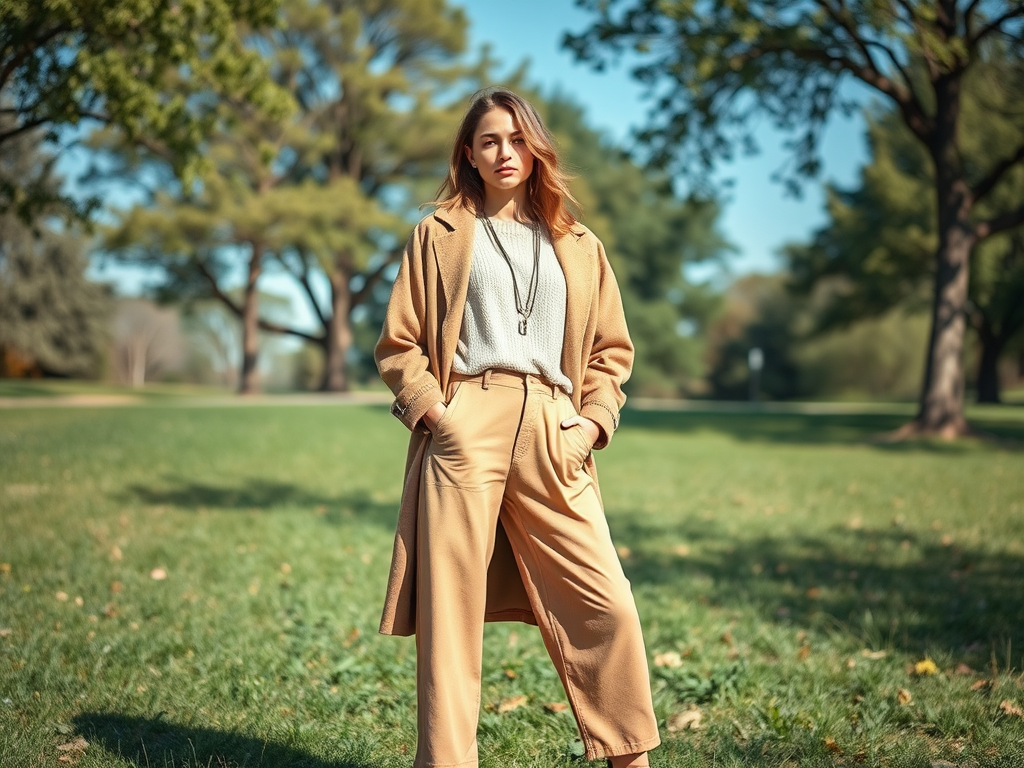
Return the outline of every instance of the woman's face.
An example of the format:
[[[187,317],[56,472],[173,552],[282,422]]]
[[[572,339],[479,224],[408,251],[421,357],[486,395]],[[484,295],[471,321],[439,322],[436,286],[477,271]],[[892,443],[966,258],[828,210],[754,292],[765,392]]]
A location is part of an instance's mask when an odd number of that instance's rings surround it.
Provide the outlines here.
[[[467,158],[477,169],[487,188],[504,191],[513,190],[526,182],[533,170],[534,158],[510,112],[496,106],[482,116],[476,128],[471,146],[465,146]]]

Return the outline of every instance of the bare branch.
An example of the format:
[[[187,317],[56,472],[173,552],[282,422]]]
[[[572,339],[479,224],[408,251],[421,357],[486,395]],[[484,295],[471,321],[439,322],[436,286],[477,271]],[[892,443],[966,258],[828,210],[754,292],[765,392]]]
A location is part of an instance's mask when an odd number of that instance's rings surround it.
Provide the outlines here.
[[[969,47],[976,47],[979,42],[992,33],[1001,29],[1002,25],[1013,18],[1024,17],[1024,5],[1021,5],[1008,11],[980,29],[973,37],[968,38],[968,43]]]
[[[972,190],[973,197],[975,202],[979,201],[989,193],[998,183],[1005,173],[1024,159],[1024,143],[1022,143],[1012,155],[1002,160],[990,171],[988,175],[977,183]]]
[[[213,295],[223,303],[234,314],[240,318],[242,315],[242,307],[221,289],[214,274],[210,270],[202,258],[196,258],[195,262],[200,273],[207,281],[211,288]]]
[[[276,333],[295,336],[320,345],[324,344],[324,337],[301,331],[297,329],[275,323],[260,318],[258,325],[261,330]]]
[[[376,269],[367,275],[364,283],[362,287],[351,295],[350,303],[352,308],[359,306],[367,299],[374,288],[380,281],[387,269],[397,261],[401,254],[403,249],[396,249],[391,252],[386,260]]]
[[[314,292],[309,277],[310,273],[308,261],[303,253],[299,252],[299,258],[302,263],[302,269],[293,269],[281,253],[276,256],[277,260],[285,269],[303,288],[311,305],[321,324],[325,327],[327,326],[327,321]]]
[[[1016,209],[977,224],[975,228],[975,234],[979,241],[988,237],[1024,224],[1024,204]]]

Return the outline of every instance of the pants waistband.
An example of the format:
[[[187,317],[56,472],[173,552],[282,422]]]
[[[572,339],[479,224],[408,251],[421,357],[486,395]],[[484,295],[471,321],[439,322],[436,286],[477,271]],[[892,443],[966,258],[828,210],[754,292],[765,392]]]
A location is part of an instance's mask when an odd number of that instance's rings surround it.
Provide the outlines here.
[[[479,382],[481,388],[486,390],[491,385],[547,392],[555,398],[561,390],[557,385],[538,375],[525,373],[504,369],[486,369],[479,374],[463,374],[452,370],[450,377],[452,381],[472,381]]]

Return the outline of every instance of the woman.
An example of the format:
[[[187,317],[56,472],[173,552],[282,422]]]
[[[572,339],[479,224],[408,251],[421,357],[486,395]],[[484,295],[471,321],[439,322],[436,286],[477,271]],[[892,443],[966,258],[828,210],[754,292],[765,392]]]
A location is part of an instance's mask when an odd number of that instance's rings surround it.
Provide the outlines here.
[[[417,636],[418,768],[476,766],[483,621],[516,620],[537,624],[568,695],[589,760],[606,757],[613,768],[648,766],[646,752],[660,743],[651,701],[646,656],[633,598],[608,534],[591,449],[606,447],[616,427],[633,356],[617,286],[600,241],[571,215],[566,203],[573,203],[551,139],[532,106],[509,90],[495,89],[476,95],[461,125],[434,212],[418,224],[405,251],[375,354],[380,374],[396,396],[392,411],[413,433],[381,633]]]

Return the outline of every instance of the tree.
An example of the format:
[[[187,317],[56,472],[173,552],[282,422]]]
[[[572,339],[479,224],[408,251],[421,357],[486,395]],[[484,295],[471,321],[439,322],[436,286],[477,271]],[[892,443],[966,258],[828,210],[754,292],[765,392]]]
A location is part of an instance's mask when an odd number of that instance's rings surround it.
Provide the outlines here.
[[[13,212],[0,213],[0,348],[32,363],[42,374],[58,376],[94,376],[99,374],[104,356],[111,299],[105,288],[87,280],[84,275],[88,263],[84,253],[82,233],[74,228],[58,227],[65,210],[51,201],[44,211],[50,215],[30,226]],[[53,175],[53,157],[41,151],[39,132],[24,132],[0,146],[0,179],[18,180],[31,185],[52,201],[57,198],[62,180]]]
[[[183,0],[155,3],[144,0],[78,0],[74,2],[40,2],[36,0],[2,0],[0,31],[0,117],[5,121],[0,130],[0,147],[29,131],[43,130],[47,141],[57,140],[61,129],[92,120],[119,128],[130,141],[140,143],[161,154],[180,173],[186,176],[201,164],[200,148],[215,118],[220,100],[251,103],[278,113],[286,107],[286,98],[268,79],[266,68],[258,53],[243,46],[241,34],[245,29],[263,27],[275,23],[277,0]],[[0,211],[14,210],[26,221],[55,194],[81,216],[89,212],[97,201],[82,202],[59,191],[31,187],[9,178],[0,189]]]
[[[796,289],[805,293],[825,283],[832,285],[833,299],[820,317],[820,330],[827,330],[903,306],[915,310],[925,300],[937,240],[935,211],[928,198],[933,182],[927,155],[892,110],[877,108],[867,116],[871,161],[862,171],[859,186],[850,190],[828,187],[829,222],[816,232],[809,244],[787,246],[786,252]],[[971,259],[968,300],[965,311],[968,324],[976,331],[981,348],[976,383],[979,402],[1000,402],[998,361],[1016,334],[1024,327],[1024,227],[992,236],[975,246]],[[1016,126],[1004,117],[1013,105],[995,103],[1002,92],[971,88],[963,99],[964,157],[969,166],[982,167],[993,163]],[[999,210],[1024,197],[1024,167],[1009,171],[1000,186],[980,207]]]
[[[601,64],[628,42],[642,61],[635,73],[658,95],[652,125],[643,134],[655,160],[675,163],[678,167],[705,169],[730,154],[736,142],[751,144],[751,116],[766,113],[780,129],[793,133],[797,175],[818,170],[817,142],[823,123],[833,109],[850,110],[855,104],[841,86],[845,78],[855,79],[891,103],[917,142],[925,149],[933,170],[937,243],[933,256],[932,322],[918,415],[902,434],[936,434],[949,437],[964,433],[962,355],[971,253],[978,242],[1024,223],[1024,204],[1019,199],[1000,211],[984,214],[978,209],[1024,160],[1024,131],[1018,127],[994,164],[970,167],[963,152],[962,100],[971,83],[966,75],[993,58],[1012,64],[989,76],[991,87],[1003,89],[1007,105],[1024,101],[1024,4],[1007,0],[754,0],[709,4],[688,0],[632,0],[626,3],[578,0],[598,16],[594,24],[580,35],[567,35],[567,43],[581,58]]]
[[[702,387],[704,375],[703,333],[717,305],[717,297],[709,288],[687,282],[682,268],[687,264],[719,259],[731,249],[716,229],[719,207],[714,200],[678,196],[666,175],[644,170],[600,133],[587,125],[581,108],[561,93],[548,98],[535,96],[532,100],[545,115],[545,122],[559,141],[567,166],[578,174],[572,189],[583,207],[585,221],[603,241],[616,270],[637,355],[629,385],[631,393],[658,396],[675,396],[694,393]]]
[[[223,301],[244,323],[242,391],[255,390],[257,328],[292,334],[324,350],[322,390],[337,391],[348,388],[353,314],[359,312],[400,255],[420,182],[440,178],[450,128],[457,119],[457,105],[438,106],[438,96],[472,74],[455,62],[464,45],[465,17],[442,1],[397,0],[356,2],[288,0],[282,8],[279,28],[250,41],[265,54],[274,81],[294,95],[299,109],[290,119],[261,121],[236,107],[208,144],[209,170],[198,193],[161,194],[153,204],[131,211],[111,245],[133,257],[164,264],[176,278],[170,285],[180,292],[205,292]],[[256,299],[258,281],[266,269],[283,270],[297,282],[321,328],[312,330],[261,320]],[[240,258],[245,260],[246,288],[243,302],[233,301],[226,286]]]
[[[159,307],[153,302],[143,299],[127,299],[119,302],[114,320],[114,372],[119,381],[137,388],[180,366],[185,359],[185,343],[181,333],[178,313],[173,310]]]

